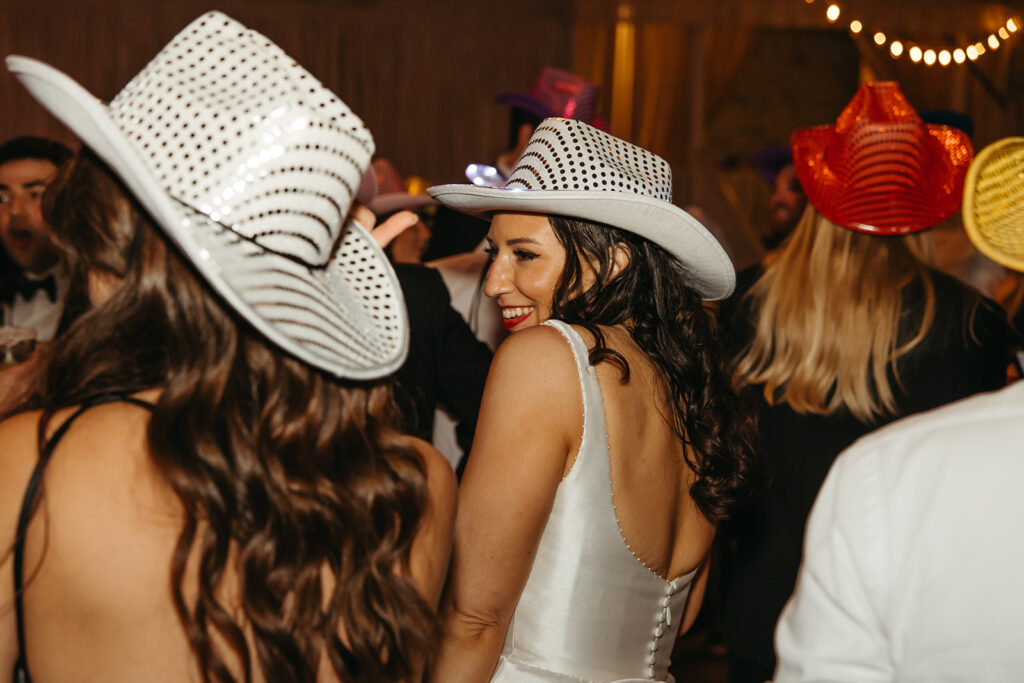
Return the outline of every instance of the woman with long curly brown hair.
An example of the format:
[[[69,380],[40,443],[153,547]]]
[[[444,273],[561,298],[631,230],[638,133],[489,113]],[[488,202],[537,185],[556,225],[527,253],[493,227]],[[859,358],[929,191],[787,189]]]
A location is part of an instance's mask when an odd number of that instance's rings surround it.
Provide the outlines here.
[[[443,615],[446,630],[432,680],[536,682],[666,680],[673,641],[695,618],[707,578],[707,556],[717,525],[744,497],[756,470],[750,418],[729,381],[728,364],[713,318],[700,299],[724,298],[732,289],[734,272],[722,248],[695,219],[671,204],[670,170],[661,158],[576,120],[548,118],[538,127],[504,189],[454,185],[429,190],[443,205],[493,217],[488,237],[492,260],[483,290],[497,301],[510,336],[497,351],[487,382],[476,436],[460,487],[454,554]]]
[[[78,283],[88,292],[81,317],[47,352],[45,372],[27,410],[0,423],[5,476],[0,484],[0,543],[6,548],[0,592],[0,665],[15,668],[15,680],[64,680],[343,681],[416,680],[428,662],[437,635],[433,612],[447,565],[455,483],[448,464],[430,446],[395,431],[387,376],[405,357],[408,330],[395,275],[372,237],[347,213],[373,149],[372,137],[346,106],[267,40],[219,13],[210,13],[180,33],[107,107],[53,68],[25,58],[9,59],[9,68],[47,108],[83,138],[88,148],[60,173],[48,196],[49,217]]]

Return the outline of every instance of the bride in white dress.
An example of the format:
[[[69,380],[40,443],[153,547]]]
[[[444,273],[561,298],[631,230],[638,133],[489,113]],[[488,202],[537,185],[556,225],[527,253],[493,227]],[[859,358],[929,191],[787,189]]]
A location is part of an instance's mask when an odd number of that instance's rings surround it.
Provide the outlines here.
[[[719,299],[730,294],[735,279],[731,263],[719,244],[694,218],[672,205],[669,165],[655,155],[577,121],[548,118],[537,129],[504,189],[449,184],[429,190],[440,202],[458,210],[493,217],[488,239],[492,256],[484,291],[497,301],[511,335],[497,351],[487,383],[475,440],[460,489],[453,558],[443,610],[444,640],[430,680],[446,683],[466,681],[666,681],[673,641],[695,618],[707,582],[706,559],[717,525],[747,489],[755,469],[752,448],[753,423],[730,386],[724,350],[702,299]]]

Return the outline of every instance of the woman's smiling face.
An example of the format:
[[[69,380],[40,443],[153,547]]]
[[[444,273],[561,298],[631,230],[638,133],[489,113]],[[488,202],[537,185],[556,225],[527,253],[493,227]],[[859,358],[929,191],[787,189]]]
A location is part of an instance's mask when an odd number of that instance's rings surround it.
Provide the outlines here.
[[[551,317],[553,297],[565,264],[565,250],[544,215],[524,213],[498,213],[493,218],[487,240],[492,261],[486,276],[484,293],[495,299],[501,310],[505,327],[513,332],[538,325]]]

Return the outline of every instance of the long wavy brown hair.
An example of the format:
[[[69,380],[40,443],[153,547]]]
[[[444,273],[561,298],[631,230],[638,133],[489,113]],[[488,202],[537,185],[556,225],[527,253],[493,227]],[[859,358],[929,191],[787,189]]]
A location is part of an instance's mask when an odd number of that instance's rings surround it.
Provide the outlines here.
[[[629,382],[630,370],[624,355],[607,346],[600,326],[623,325],[643,352],[658,368],[666,401],[664,411],[678,438],[689,447],[684,451],[687,463],[696,476],[689,493],[704,516],[713,523],[727,518],[762,479],[762,465],[755,451],[756,425],[753,407],[730,383],[730,364],[717,322],[689,283],[690,277],[682,263],[652,241],[608,225],[555,215],[547,217],[566,254],[566,263],[553,298],[552,317],[585,327],[596,339],[588,357],[592,366],[607,361],[619,369],[621,382]],[[614,255],[619,248],[630,257],[619,272],[615,274]],[[583,288],[584,274],[589,267],[596,278],[589,287]]]
[[[49,221],[67,252],[73,280],[81,287],[106,280],[116,284],[104,303],[83,313],[51,349],[48,366],[34,403],[44,409],[40,439],[53,412],[110,392],[128,394],[155,387],[162,388],[148,427],[148,453],[183,505],[184,520],[169,569],[171,595],[205,681],[235,681],[227,662],[238,658],[246,681],[253,680],[255,665],[267,681],[312,681],[326,659],[341,680],[387,681],[412,678],[425,665],[437,635],[432,610],[418,592],[409,574],[410,548],[427,505],[425,465],[419,455],[395,429],[389,384],[338,382],[270,346],[214,296],[132,202],[114,177],[86,151],[62,170],[45,200]],[[240,604],[225,604],[223,587],[228,576],[237,577]],[[198,588],[186,578],[186,563],[198,565]]]

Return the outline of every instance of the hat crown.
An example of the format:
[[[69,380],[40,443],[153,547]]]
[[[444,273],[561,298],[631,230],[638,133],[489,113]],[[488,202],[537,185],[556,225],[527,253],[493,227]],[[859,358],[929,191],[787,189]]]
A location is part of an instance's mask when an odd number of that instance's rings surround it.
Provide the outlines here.
[[[268,249],[318,268],[328,262],[374,149],[372,137],[359,118],[331,92],[269,40],[223,14],[210,11],[181,32],[110,102],[110,114],[170,196]]]
[[[552,118],[541,121],[516,164],[505,187],[511,189],[574,191],[607,191],[629,193],[672,203],[672,182],[671,169],[665,160],[650,152],[579,121],[565,118]]]
[[[589,123],[593,121],[599,94],[598,87],[577,74],[552,67],[545,67],[530,91],[530,96],[536,99],[554,115],[581,120]]]
[[[837,119],[835,129],[838,134],[846,133],[859,126],[875,124],[911,124],[923,129],[924,123],[916,111],[909,103],[896,82],[890,81],[864,83]]]
[[[401,176],[391,161],[385,158],[379,158],[373,161],[372,166],[376,176],[378,194],[382,195],[396,193],[402,193],[406,192],[403,181]]]
[[[964,191],[963,219],[968,236],[982,252],[1002,265],[1024,272],[1024,137],[1003,138],[987,147],[978,156],[969,171],[969,178]]]

